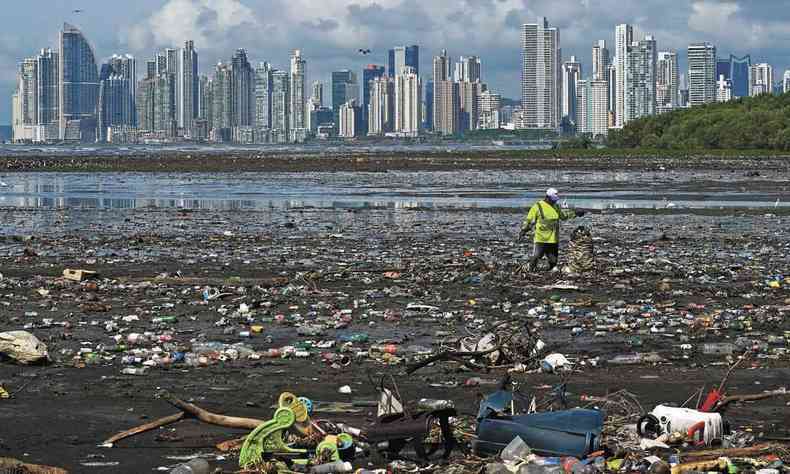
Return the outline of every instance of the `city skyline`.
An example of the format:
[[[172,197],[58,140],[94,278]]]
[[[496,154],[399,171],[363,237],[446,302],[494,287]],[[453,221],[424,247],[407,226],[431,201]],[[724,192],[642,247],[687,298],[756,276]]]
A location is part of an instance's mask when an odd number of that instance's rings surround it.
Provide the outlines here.
[[[301,3],[255,0],[142,0],[132,10],[120,5],[109,16],[99,1],[85,0],[78,3],[86,12],[74,16],[71,2],[47,3],[47,18],[31,14],[43,6],[40,0],[7,7],[9,28],[0,35],[0,98],[12,96],[19,62],[38,53],[43,47],[57,49],[56,32],[64,20],[76,24],[94,46],[99,65],[115,54],[133,54],[138,62],[138,79],[146,61],[155,51],[181,47],[186,40],[193,40],[200,55],[200,73],[208,75],[219,60],[226,62],[237,48],[245,48],[253,65],[263,60],[287,71],[292,50],[301,49],[310,62],[305,83],[320,80],[328,85],[331,71],[349,68],[359,74],[366,64],[388,65],[388,51],[397,45],[420,45],[420,76],[427,82],[433,56],[446,47],[452,56],[471,55],[481,56],[488,86],[506,98],[520,98],[520,30],[522,23],[533,23],[543,15],[562,31],[562,61],[575,54],[586,73],[592,70],[590,47],[594,41],[605,39],[612,55],[615,43],[613,25],[630,22],[638,31],[655,35],[659,51],[678,50],[680,72],[687,70],[686,49],[690,43],[709,42],[716,45],[719,57],[751,55],[753,64],[768,63],[774,67],[776,81],[790,65],[790,55],[782,46],[790,15],[778,2],[767,2],[759,8],[749,8],[744,2],[682,1],[667,15],[648,15],[664,2],[618,2],[618,8],[608,8],[609,0],[538,2],[504,1],[433,2],[425,6],[409,0],[363,3],[330,1],[321,12],[314,12]],[[10,100],[4,99],[0,108],[0,124],[10,124]],[[359,48],[372,49],[366,56],[358,52]],[[278,17],[266,13],[277,6]]]

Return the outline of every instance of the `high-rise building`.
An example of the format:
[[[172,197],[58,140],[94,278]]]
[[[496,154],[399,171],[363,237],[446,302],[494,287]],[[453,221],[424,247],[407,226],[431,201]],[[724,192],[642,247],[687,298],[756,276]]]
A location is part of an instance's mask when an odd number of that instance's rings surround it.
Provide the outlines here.
[[[628,24],[621,24],[616,26],[615,35],[616,59],[615,57],[616,73],[615,104],[614,111],[616,127],[621,127],[625,124],[626,96],[628,49],[634,41],[634,31],[632,26]]]
[[[716,79],[715,75],[716,67],[716,47],[709,43],[695,43],[688,46],[688,73],[689,105],[693,106],[716,102]]]
[[[340,107],[352,100],[358,100],[359,92],[359,87],[356,74],[353,71],[347,70],[333,71],[331,76],[332,98],[332,107],[334,111],[336,128],[338,127],[339,115]]]
[[[757,96],[763,94],[769,94],[773,92],[773,80],[774,82],[773,68],[770,64],[764,63],[754,65],[750,67],[750,90],[751,96]]]
[[[356,125],[358,120],[357,116],[358,110],[355,100],[351,100],[345,104],[341,105],[339,111],[339,125],[338,136],[345,138],[354,138],[357,133]]]
[[[457,82],[459,98],[459,120],[458,131],[463,132],[469,130],[477,130],[480,115],[479,102],[480,95],[487,88],[479,80],[474,82],[464,81]]]
[[[93,48],[79,29],[65,22],[59,36],[59,72],[59,139],[64,140],[79,140],[85,142],[95,142],[96,120],[99,89],[98,71]]]
[[[371,93],[372,81],[385,75],[385,70],[384,66],[380,66],[373,64],[368,64],[363,70],[362,99],[363,105],[361,109],[363,129],[359,133],[368,133],[369,113],[369,106],[371,99]]]
[[[729,59],[730,69],[728,77],[732,84],[732,95],[737,98],[744,97],[748,97],[750,94],[750,83],[749,78],[751,63],[751,58],[749,54],[742,57],[738,57],[731,54]]]
[[[146,74],[144,78],[145,79],[150,79],[156,76],[157,72],[157,63],[156,59],[152,59],[154,60],[147,60],[146,63]]]
[[[395,78],[394,131],[404,135],[417,136],[420,130],[421,120],[421,101],[422,95],[421,82],[416,69],[409,66],[401,67],[401,72]]]
[[[575,125],[577,115],[576,110],[576,82],[582,78],[582,68],[581,63],[577,61],[575,56],[571,56],[570,60],[563,63],[562,70],[562,89],[561,100],[562,120]]]
[[[192,127],[194,119],[198,116],[197,104],[199,100],[198,93],[198,83],[199,79],[198,70],[198,55],[194,47],[194,41],[185,41],[184,46],[179,52],[177,56],[178,60],[176,77],[177,101],[176,107],[177,109],[176,114],[178,127],[184,131],[186,136],[192,136]]]
[[[136,99],[137,127],[140,132],[153,132],[155,129],[155,124],[154,105],[157,81],[157,76],[146,77],[138,83],[136,93],[137,101]]]
[[[657,112],[662,113],[670,110],[678,106],[678,92],[679,88],[678,63],[677,53],[674,51],[663,51],[658,53],[656,80],[656,92]]]
[[[501,95],[487,90],[481,93],[479,97],[479,110],[478,129],[499,129],[502,122],[502,119],[500,111],[501,105]]]
[[[165,64],[165,68],[167,73],[171,74],[176,75],[178,74],[179,52],[177,49],[171,48],[166,48],[164,52]]]
[[[255,120],[254,125],[257,130],[272,129],[272,74],[273,70],[269,63],[265,62],[260,62],[255,70]]]
[[[717,83],[717,96],[716,98],[717,102],[729,102],[732,98],[732,91],[731,82],[724,74],[720,74]]]
[[[475,56],[466,56],[468,57],[461,56],[455,66],[453,78],[456,82],[479,82],[481,79],[481,62],[479,57]]]
[[[617,92],[617,72],[616,57],[615,62],[609,65],[608,72],[608,100],[609,122],[610,127],[616,127],[616,114]]]
[[[785,94],[789,92],[790,92],[790,70],[786,70],[784,73],[783,78],[783,85],[782,90]]]
[[[592,51],[592,80],[601,80],[608,81],[610,60],[609,55],[609,51],[607,48],[605,40],[598,40],[593,44]]]
[[[108,127],[123,127],[128,128],[137,126],[136,93],[136,61],[132,55],[115,55],[102,65],[100,76],[97,135],[99,141],[108,141]]]
[[[290,74],[285,71],[276,70],[272,72],[272,134],[276,143],[283,143],[287,142],[290,136],[290,109],[290,93],[289,89],[290,85]]]
[[[412,45],[410,46],[400,46],[389,50],[388,55],[388,75],[391,77],[395,77],[403,66],[413,67],[419,76],[419,45]]]
[[[433,108],[434,106],[434,84],[432,79],[428,79],[424,87],[425,93],[425,114],[423,122],[423,128],[429,130],[433,130],[434,118]]]
[[[40,53],[36,58],[37,64],[37,86],[38,90],[37,99],[37,124],[45,127],[45,140],[53,140],[58,138],[59,108],[59,75],[58,71],[59,59],[59,53],[49,49],[42,49]]]
[[[239,48],[233,56],[231,63],[232,81],[232,101],[231,108],[233,116],[231,127],[249,127],[253,125],[254,113],[254,72],[252,67],[248,60],[246,50]]]
[[[234,84],[232,66],[219,62],[215,68],[213,81],[212,94],[213,101],[212,112],[212,129],[217,130],[223,130],[219,133],[227,137],[230,133],[230,130],[234,125],[235,118],[233,105],[234,99],[234,91],[233,93]]]
[[[305,115],[306,111],[305,90],[305,71],[306,61],[301,55],[301,51],[297,49],[293,51],[290,60],[290,102],[289,107],[291,116],[289,122],[289,127],[292,133],[298,130],[303,134],[306,127]]]
[[[446,50],[442,50],[441,55],[433,57],[433,117],[434,121],[433,126],[434,131],[444,135],[451,135],[459,132],[459,117],[460,111],[459,90],[458,83],[452,80],[450,71],[451,59],[447,54]]]
[[[633,43],[627,50],[628,57],[627,68],[625,112],[624,123],[646,116],[655,115],[656,111],[656,71],[657,61],[656,40],[651,36],[646,36],[643,40]]]
[[[37,63],[36,58],[26,58],[20,64],[17,73],[17,87],[14,96],[14,100],[12,108],[13,116],[13,140],[19,142],[35,141],[35,131],[37,123],[37,114],[38,108],[37,101],[38,97],[37,70]]]
[[[576,82],[577,110],[577,115],[575,120],[578,133],[587,134],[593,137],[606,136],[608,132],[609,120],[608,105],[608,85],[607,81],[601,80],[580,80]]]
[[[382,75],[371,80],[369,84],[368,116],[368,130],[367,134],[370,136],[379,136],[391,131],[393,127],[395,98],[394,82],[387,75]]]
[[[154,108],[156,130],[163,133],[169,137],[175,136],[176,132],[177,124],[176,118],[174,112],[176,108],[176,84],[175,75],[171,73],[159,75],[155,93]]]
[[[320,81],[317,80],[312,83],[312,91],[311,98],[315,104],[319,107],[324,107],[324,84]]]
[[[197,109],[198,119],[206,121],[210,131],[211,126],[211,122],[213,102],[212,98],[213,90],[212,92],[213,83],[209,77],[205,75],[200,75],[198,83],[198,98]]]
[[[522,76],[521,80],[522,98],[522,119],[520,125],[527,128],[538,128],[559,129],[561,108],[561,64],[560,33],[558,28],[549,26],[547,18],[543,18],[538,23],[522,25]]]

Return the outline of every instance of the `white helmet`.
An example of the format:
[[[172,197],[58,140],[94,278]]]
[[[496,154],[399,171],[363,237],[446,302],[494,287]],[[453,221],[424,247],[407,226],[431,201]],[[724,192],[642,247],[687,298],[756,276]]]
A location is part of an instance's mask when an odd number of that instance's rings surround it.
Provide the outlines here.
[[[555,203],[559,201],[559,197],[558,190],[554,188],[549,188],[546,192],[546,196],[550,201]]]

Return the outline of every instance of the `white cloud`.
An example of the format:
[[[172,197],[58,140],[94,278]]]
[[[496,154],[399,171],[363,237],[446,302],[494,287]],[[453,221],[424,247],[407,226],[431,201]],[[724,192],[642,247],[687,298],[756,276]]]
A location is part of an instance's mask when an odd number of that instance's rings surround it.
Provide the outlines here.
[[[740,6],[734,2],[723,2],[707,0],[695,1],[692,5],[692,12],[687,23],[692,30],[715,35],[728,31],[730,26],[736,26],[732,24],[737,21],[736,14],[740,11]]]

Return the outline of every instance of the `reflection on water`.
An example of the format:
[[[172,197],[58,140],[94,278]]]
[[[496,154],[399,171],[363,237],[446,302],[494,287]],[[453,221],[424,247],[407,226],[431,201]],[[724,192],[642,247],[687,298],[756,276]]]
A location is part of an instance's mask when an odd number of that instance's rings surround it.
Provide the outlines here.
[[[13,173],[0,175],[0,207],[129,209],[138,208],[176,208],[222,210],[252,210],[314,208],[365,209],[450,208],[519,208],[541,196],[544,188],[549,185],[559,187],[565,199],[573,206],[596,209],[613,208],[637,208],[790,207],[790,195],[782,181],[787,177],[777,176],[777,186],[764,186],[765,190],[758,192],[737,188],[740,184],[732,178],[701,172],[650,172],[482,171],[463,170],[454,172],[322,173],[196,173],[174,174],[118,173]]]

